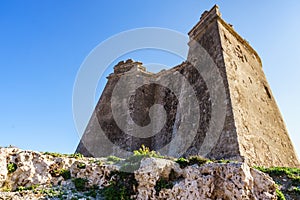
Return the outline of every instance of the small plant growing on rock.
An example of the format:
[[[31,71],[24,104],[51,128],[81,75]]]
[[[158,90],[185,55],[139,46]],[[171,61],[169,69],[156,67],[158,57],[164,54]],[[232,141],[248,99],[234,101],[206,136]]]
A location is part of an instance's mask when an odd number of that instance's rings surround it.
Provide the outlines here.
[[[265,167],[254,167],[257,169],[263,172],[267,173],[271,175],[280,175],[284,174],[288,176],[290,178],[295,178],[300,177],[300,169],[298,168],[279,167],[263,168]]]
[[[60,199],[63,199],[63,195],[64,195],[63,191],[59,190],[56,190],[52,188],[50,189],[42,189],[39,191],[42,195],[43,194],[47,195],[48,198],[52,198],[51,199],[56,197]]]
[[[65,180],[67,180],[71,178],[71,174],[69,170],[63,169],[61,169],[59,173],[64,179]]]
[[[230,160],[222,159],[220,160],[218,160],[217,163],[226,163],[224,164],[229,163],[232,162]]]
[[[155,157],[162,158],[162,156],[160,156],[157,152],[153,151],[150,151],[150,149],[144,145],[141,145],[141,148],[138,150],[134,150],[133,155],[134,153],[134,157],[135,156],[151,157]]]
[[[297,194],[298,195],[300,195],[300,188],[296,187],[294,187],[293,190],[293,192]]]
[[[85,195],[88,196],[95,198],[96,198],[99,190],[99,187],[96,185],[95,185],[89,189],[90,190],[86,192]]]
[[[85,169],[86,168],[86,164],[84,163],[78,163],[77,166],[79,169]]]
[[[107,161],[110,161],[114,163],[119,163],[117,162],[121,161],[121,158],[119,158],[115,156],[108,156],[107,159]]]
[[[161,190],[164,189],[169,189],[173,188],[173,184],[174,185],[172,182],[162,178],[160,178],[156,183],[155,187],[156,193],[157,196]]]
[[[23,186],[19,186],[18,188],[17,186],[16,192],[20,192],[25,190],[25,187]]]
[[[279,200],[281,199],[285,199],[284,196],[286,196],[288,200],[289,199],[297,199],[300,193],[300,189],[299,189],[299,193],[295,191],[295,187],[296,189],[300,188],[300,169],[298,168],[278,167],[264,168],[266,167],[254,167],[254,168],[270,175],[272,178],[279,186],[276,191],[277,196]],[[284,179],[285,181],[282,180]]]
[[[120,170],[122,171],[131,172],[135,171],[135,170],[139,169],[141,160],[144,158],[148,158],[152,157],[159,158],[163,158],[163,156],[160,156],[157,152],[153,151],[152,152],[149,148],[142,145],[140,149],[134,151],[132,156],[128,157],[123,164]]]
[[[134,172],[134,171],[139,169],[140,165],[140,162],[136,161],[138,162],[125,162],[120,169],[120,171],[130,172]]]
[[[100,166],[104,165],[102,164],[104,163],[100,160],[95,160],[94,163]]]
[[[80,159],[85,157],[80,153],[74,153],[76,154],[71,154],[67,157],[75,158],[76,159]]]
[[[27,190],[34,190],[40,186],[39,184],[35,184],[37,185],[32,185],[28,187],[20,186],[15,190],[18,192],[19,192]]]
[[[200,166],[207,163],[212,162],[208,159],[200,156],[192,156],[187,159],[183,158],[179,158],[174,161],[179,164],[181,168],[186,168],[184,167],[190,166],[196,164],[199,166]]]
[[[121,172],[115,171],[110,174],[110,178],[111,180],[109,186],[106,187],[101,190],[101,193],[104,197],[104,199],[111,200],[130,200],[132,195],[135,195],[136,192],[135,189],[137,186],[137,182],[134,177],[134,173]]]
[[[277,197],[278,200],[286,200],[286,199],[283,193],[278,189],[276,189],[276,193]]]
[[[55,152],[45,152],[43,154],[45,155],[49,155],[55,157],[66,157],[78,159],[84,158],[84,157],[83,155],[79,153],[69,154],[63,154]]]
[[[196,165],[200,166],[209,162],[210,160],[201,156],[192,156],[188,158],[189,162],[189,166],[190,165],[198,164]]]
[[[12,163],[8,163],[7,165],[7,169],[9,173],[12,173],[16,171],[17,169],[17,164],[10,162]]]
[[[181,158],[176,159],[175,162],[179,164],[181,168],[185,168],[186,167],[189,165],[189,161],[186,159],[181,157]]]
[[[86,185],[88,181],[87,179],[81,178],[76,178],[72,180],[74,184],[76,189],[79,191],[85,191],[86,189]]]

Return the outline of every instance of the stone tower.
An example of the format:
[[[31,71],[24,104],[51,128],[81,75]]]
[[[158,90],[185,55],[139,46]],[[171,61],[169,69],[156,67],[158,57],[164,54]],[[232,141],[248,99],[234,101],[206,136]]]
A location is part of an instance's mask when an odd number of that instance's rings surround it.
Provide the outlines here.
[[[199,43],[206,51],[216,65],[221,78],[220,84],[216,81],[217,85],[224,85],[225,101],[220,102],[225,111],[221,132],[215,138],[216,142],[204,156],[215,159],[230,159],[247,162],[251,165],[299,167],[299,162],[281,115],[262,69],[262,64],[259,56],[249,43],[236,33],[232,26],[226,23],[221,17],[218,7],[214,6],[211,10],[203,13],[200,20],[189,33],[190,41],[190,50],[187,61],[171,69],[162,71],[156,74],[147,72],[140,62],[129,60],[117,64],[114,68],[114,73],[109,75],[107,84],[94,111],[76,151],[88,156],[94,156],[121,155],[119,149],[129,152],[139,148],[143,144],[155,150],[159,150],[170,143],[171,145],[161,153],[173,156],[187,156],[202,153],[201,149],[210,133],[211,126],[218,123],[212,121],[214,101],[213,103],[210,89],[205,78],[193,65],[192,60],[203,59],[200,54],[193,53],[192,41]],[[195,105],[183,104],[184,112],[180,111],[179,106],[180,102],[187,100],[186,93],[188,86],[182,81],[176,84],[180,87],[177,93],[162,85],[156,84],[149,80],[155,79],[168,80],[173,74],[179,74],[188,80],[194,91],[197,99],[199,110],[198,126],[190,144],[181,155],[172,150],[172,145],[177,147],[188,142],[187,136],[191,130],[187,128],[182,128],[183,134],[178,136],[180,143],[172,143],[173,139],[177,137],[179,127],[183,124],[182,120],[185,116],[194,112]],[[125,120],[123,130],[114,118],[113,111],[111,107],[113,91],[123,77],[127,84],[138,84],[140,75],[149,81],[136,89],[134,93],[127,102],[125,98],[118,101],[121,106],[128,107],[131,119]],[[149,130],[157,133],[146,137],[138,137],[132,133],[133,122],[142,127],[148,125],[154,118],[156,122],[165,121],[161,128],[155,128],[159,125],[152,124]],[[159,115],[159,109],[152,109],[152,120],[149,116],[151,107],[155,104],[161,105],[166,112],[166,116]]]

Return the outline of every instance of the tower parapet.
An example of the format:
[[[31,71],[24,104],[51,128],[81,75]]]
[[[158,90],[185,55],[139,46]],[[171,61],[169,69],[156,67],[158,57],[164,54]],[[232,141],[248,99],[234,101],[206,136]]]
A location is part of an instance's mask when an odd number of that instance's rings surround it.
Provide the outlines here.
[[[133,69],[137,71],[142,71],[146,72],[146,68],[143,66],[141,65],[144,63],[134,61],[131,59],[129,59],[124,62],[125,61],[121,61],[116,65],[114,67],[114,74],[118,74],[127,72]]]

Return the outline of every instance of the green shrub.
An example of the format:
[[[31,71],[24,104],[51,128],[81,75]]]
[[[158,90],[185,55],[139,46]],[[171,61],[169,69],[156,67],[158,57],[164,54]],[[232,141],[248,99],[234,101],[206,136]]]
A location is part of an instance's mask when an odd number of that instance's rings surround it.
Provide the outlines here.
[[[136,162],[132,163],[130,162],[126,162],[121,166],[120,171],[129,172],[134,172],[134,171],[139,169],[140,166],[140,162]]]
[[[86,164],[84,163],[78,163],[77,166],[79,169],[85,169],[86,168]]]
[[[126,188],[125,186],[117,187],[116,183],[115,182],[111,182],[111,184],[107,187],[102,190],[102,194],[105,198],[107,200],[129,200],[131,199],[129,195],[128,196],[126,192]]]
[[[47,195],[47,197],[54,198],[56,197],[60,199],[63,199],[63,195],[64,195],[63,191],[59,190],[57,190],[50,188],[52,189],[42,189],[41,188],[40,193],[43,194]]]
[[[38,186],[39,188],[39,184],[35,185],[32,185],[28,187],[21,186],[17,187],[16,191],[19,192],[27,190],[35,190]]]
[[[297,194],[298,195],[300,195],[300,188],[296,187],[294,187],[293,190],[293,192]]]
[[[140,149],[134,151],[132,156],[128,157],[123,163],[120,169],[120,171],[132,172],[138,169],[139,169],[141,160],[144,158],[148,158],[152,157],[159,158],[163,158],[163,156],[161,156],[157,153],[154,151],[149,151],[151,150],[143,145],[142,145]]]
[[[98,165],[101,166],[103,165],[103,162],[100,160],[96,160],[92,162],[96,164]]]
[[[26,190],[24,186],[20,186],[16,188],[17,193],[18,192]]]
[[[272,168],[259,167],[257,166],[253,168],[255,168],[261,171],[270,175],[271,176],[280,176],[284,175],[288,177],[288,178],[292,180],[292,185],[299,186],[300,186],[300,169],[298,168],[279,167],[270,167]]]
[[[255,166],[256,169],[268,174],[273,178],[275,182],[281,185],[282,185],[281,190],[277,189],[276,192],[277,196],[279,200],[285,200],[284,194],[294,196],[294,195],[298,196],[300,193],[300,169],[298,168],[278,167],[272,167],[268,168]],[[288,180],[283,181],[281,180],[286,179]]]
[[[76,178],[72,180],[74,184],[76,189],[78,190],[76,191],[85,191],[86,189],[86,184],[88,181],[87,179],[81,178]]]
[[[84,194],[87,196],[89,196],[95,198],[97,197],[99,187],[96,185],[95,185],[91,188],[90,188],[88,192]]]
[[[17,164],[11,162],[7,164],[7,169],[9,173],[12,173],[16,171],[17,169]]]
[[[135,194],[134,188],[138,187],[137,186],[137,182],[134,177],[134,173],[120,172],[114,171],[116,172],[111,172],[110,176],[111,180],[109,186],[106,187],[101,190],[101,193],[104,197],[104,199],[111,200],[127,200],[131,199],[131,196]]]
[[[115,156],[108,156],[107,159],[107,161],[110,161],[116,163],[120,161],[122,159]]]
[[[179,164],[181,168],[182,168],[196,164],[199,166],[200,166],[209,162],[212,162],[208,159],[203,157],[196,155],[198,156],[191,156],[187,159],[183,158],[182,157],[175,160],[175,162]]]
[[[55,152],[44,152],[44,155],[49,155],[55,157],[67,157],[79,159],[84,157],[83,155],[79,153],[69,154],[63,154]]]
[[[157,196],[161,190],[165,188],[165,189],[169,189],[173,188],[173,184],[174,186],[173,182],[165,180],[166,179],[160,178],[162,179],[159,179],[156,183],[155,187],[156,193]]]
[[[300,176],[300,169],[296,168],[280,167],[273,167],[269,168],[259,167],[256,166],[255,168],[263,172],[267,173],[271,175],[287,175],[289,177],[296,177]]]
[[[292,184],[296,186],[300,186],[300,176],[293,176],[289,178],[293,179],[292,180]]]
[[[217,163],[230,163],[231,161],[230,160],[222,159],[220,160],[218,160]]]
[[[134,150],[133,152],[134,156],[139,156],[150,157],[163,158],[163,156],[160,156],[157,152],[153,151],[149,151],[151,150],[147,147],[144,146],[146,145],[141,145],[141,148],[138,150]]]
[[[78,159],[84,158],[84,156],[80,153],[73,153],[75,154],[71,154],[67,157]]]
[[[189,156],[188,162],[189,160],[189,165],[191,165],[198,164],[196,165],[200,166],[210,161],[210,160],[201,156],[191,156],[190,158]]]
[[[71,178],[71,174],[69,170],[63,169],[61,169],[59,173],[64,179],[65,180],[67,180]]]
[[[276,189],[276,193],[277,197],[278,200],[286,200],[286,199],[283,193],[278,189]]]
[[[181,157],[181,158],[176,159],[175,162],[179,164],[181,168],[185,168],[186,167],[189,165],[189,161],[186,159]]]

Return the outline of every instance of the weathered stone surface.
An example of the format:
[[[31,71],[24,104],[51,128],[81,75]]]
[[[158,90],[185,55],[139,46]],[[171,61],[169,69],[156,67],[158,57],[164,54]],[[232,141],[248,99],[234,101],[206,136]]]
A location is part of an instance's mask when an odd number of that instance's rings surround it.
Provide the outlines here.
[[[232,28],[227,25],[223,20],[219,20],[219,30],[223,51],[223,55],[226,73],[230,92],[230,96],[235,124],[239,140],[239,148],[244,158],[254,165],[277,166],[295,166],[299,167],[299,162],[295,153],[294,148],[290,139],[282,117],[276,103],[262,68],[262,64],[260,58],[247,42],[237,35]]]
[[[148,158],[148,159],[143,160],[139,169],[135,173],[135,177],[137,181],[138,179],[139,184],[137,189],[138,191],[137,199],[156,199],[156,191],[154,187],[159,179],[160,178],[168,179],[170,174],[172,170],[178,175],[182,175],[182,171],[177,164],[172,161],[167,160],[163,159],[152,158]]]
[[[0,149],[0,164],[1,162],[0,167],[0,187],[2,187],[2,186],[5,182],[7,178],[8,171],[7,169],[6,154],[4,149]]]
[[[134,177],[138,183],[136,191],[136,195],[132,196],[133,199],[234,199],[276,199],[275,188],[275,184],[269,176],[263,173],[251,168],[245,163],[211,163],[200,166],[196,165],[188,166],[181,169],[178,164],[173,161],[159,158],[144,158],[141,162],[140,168],[134,172]],[[40,189],[45,189],[51,187],[57,188],[63,192],[62,198],[67,199],[71,199],[76,196],[70,191],[74,191],[74,185],[71,180],[64,180],[61,176],[53,173],[54,165],[59,169],[69,170],[71,173],[71,178],[82,178],[87,180],[87,186],[90,187],[98,186],[100,189],[109,185],[111,172],[120,170],[120,166],[116,164],[108,164],[106,158],[82,158],[78,159],[67,157],[55,157],[41,153],[8,148],[0,148],[1,156],[6,158],[10,162],[14,162],[18,167],[16,171],[10,173],[1,171],[6,183],[9,183],[12,189],[22,186],[27,187],[38,184]],[[28,191],[19,192],[0,192],[0,199],[44,199],[46,194],[39,192]],[[158,193],[155,188],[160,178],[172,182],[173,187],[169,189],[162,188]],[[2,159],[0,163],[0,169],[6,169],[6,160]],[[102,199],[103,197],[97,195],[96,199]],[[89,197],[91,200],[96,198]],[[82,192],[83,199],[85,198]]]
[[[40,154],[35,152],[26,151],[22,151],[16,155],[11,157],[7,160],[11,163],[16,163],[17,167],[16,171],[11,174],[9,178],[9,182],[11,182],[13,187],[12,188],[14,191],[18,186],[22,186],[27,187],[31,185],[38,184],[47,184],[51,178],[51,176],[49,172],[48,173],[48,169],[50,162],[46,159],[40,158],[44,156]]]
[[[189,33],[190,41],[195,40],[205,49],[216,65],[222,79],[213,90],[217,90],[223,84],[225,88],[226,98],[223,102],[226,112],[224,126],[217,138],[217,142],[209,152],[202,154],[201,149],[205,144],[205,137],[213,137],[207,132],[212,124],[216,124],[212,116],[213,110],[212,95],[204,78],[191,63],[195,60],[202,60],[203,56],[193,52],[192,42],[190,42],[190,49],[187,61],[171,69],[154,74],[147,72],[140,62],[134,62],[130,60],[122,62],[115,66],[113,74],[109,75],[107,84],[94,111],[79,145],[76,151],[88,156],[100,156],[115,155],[122,156],[127,155],[133,150],[137,149],[143,144],[158,152],[165,147],[161,153],[177,157],[199,154],[210,158],[219,159],[223,158],[246,162],[251,165],[274,166],[285,166],[296,167],[300,166],[281,115],[262,69],[262,64],[258,55],[248,42],[239,36],[232,27],[223,20],[217,6],[203,13],[200,20]],[[179,112],[179,104],[184,103],[190,98],[187,94],[187,84],[182,81],[175,82],[179,88],[179,95],[175,95],[169,88],[156,84],[145,84],[137,89],[135,95],[131,96],[128,105],[125,97],[119,100],[118,106],[128,107],[131,119],[123,120],[125,124],[125,129],[119,127],[113,115],[111,103],[114,89],[123,77],[128,85],[139,84],[142,75],[147,80],[159,79],[164,80],[177,74],[184,76],[195,92],[200,112],[197,132],[190,145],[182,155],[175,151],[186,145],[191,129],[184,129],[185,136],[180,138],[179,142],[172,146],[166,147],[178,135],[178,129],[183,123],[182,119],[193,113],[196,107],[189,105],[184,105],[185,113]],[[150,124],[151,120],[164,121],[164,117],[155,108],[153,112],[154,119],[149,118],[151,108],[158,104],[166,111],[165,125],[157,132],[157,124],[152,125],[149,137],[134,137],[133,124],[144,127]],[[212,77],[214,78],[213,72],[208,72]],[[125,151],[121,154],[120,149]]]
[[[181,169],[172,162],[167,162],[152,158],[144,160],[140,168],[136,173],[135,176],[139,183],[138,194],[137,199],[156,199],[154,186],[159,178],[168,178],[172,169],[177,177],[182,177],[182,179],[176,182],[172,189],[164,189],[159,192],[158,199],[275,199],[275,187],[274,183],[269,176],[256,170],[249,168],[249,166],[244,163],[216,164],[216,163],[207,164],[200,167],[196,165],[191,166]],[[153,173],[148,173],[151,168]]]

